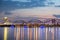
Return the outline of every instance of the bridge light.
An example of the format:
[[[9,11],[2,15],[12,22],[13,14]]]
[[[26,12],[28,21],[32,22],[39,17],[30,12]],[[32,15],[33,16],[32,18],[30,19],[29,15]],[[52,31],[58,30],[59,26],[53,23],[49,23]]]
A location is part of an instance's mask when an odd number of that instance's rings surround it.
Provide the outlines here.
[[[10,28],[14,28],[14,25],[11,25]]]
[[[45,26],[43,25],[41,25],[40,28],[45,28]]]
[[[24,28],[28,28],[25,24]]]

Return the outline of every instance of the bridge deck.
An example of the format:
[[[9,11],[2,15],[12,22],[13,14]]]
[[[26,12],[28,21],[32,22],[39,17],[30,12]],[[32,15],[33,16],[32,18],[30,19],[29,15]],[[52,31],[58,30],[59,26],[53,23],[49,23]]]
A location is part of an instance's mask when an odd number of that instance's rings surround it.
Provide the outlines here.
[[[9,27],[13,25],[15,27],[22,27],[26,26],[31,27],[38,27],[42,26],[49,27],[60,27],[60,24],[49,24],[51,25],[47,24],[40,24],[36,23],[38,24],[32,24],[28,23],[26,24],[0,24],[0,27]]]

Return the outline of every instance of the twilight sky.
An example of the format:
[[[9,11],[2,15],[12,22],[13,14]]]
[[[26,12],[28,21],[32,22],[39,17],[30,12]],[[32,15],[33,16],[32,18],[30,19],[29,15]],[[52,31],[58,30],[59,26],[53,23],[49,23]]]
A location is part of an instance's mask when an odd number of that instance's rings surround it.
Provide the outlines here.
[[[60,0],[47,0],[44,2],[54,2],[56,6],[57,5],[60,5]],[[31,2],[31,0],[12,0],[10,1],[14,1],[25,2]],[[34,1],[38,1],[40,0],[36,0]],[[8,0],[3,0],[6,1]]]
[[[52,7],[36,7],[36,8],[24,9],[19,9],[12,11],[9,12],[13,13],[12,16],[18,16],[18,15],[27,17],[30,16],[35,17],[33,16],[40,17],[44,17],[44,14],[46,16],[47,14],[47,17],[53,17],[54,14],[59,15],[60,15],[60,8]]]
[[[34,0],[32,1],[32,0],[10,0],[10,2],[8,2],[9,0],[4,0],[5,1],[8,1],[4,3],[2,3],[2,5],[1,5],[2,7],[0,8],[0,10],[3,9],[3,11],[1,12],[1,16],[10,16],[13,17],[13,16],[22,16],[22,17],[24,16],[24,17],[28,17],[29,16],[29,17],[35,16],[35,17],[40,17],[42,15],[42,17],[45,17],[46,15],[49,15],[49,17],[53,17],[53,15],[57,14],[56,15],[60,15],[60,0],[45,0],[45,1],[43,0],[43,1],[42,0]],[[9,14],[10,15],[4,14],[5,12],[12,13],[11,15]],[[59,7],[55,7],[56,5],[59,5]],[[14,9],[14,10],[10,10],[10,9]],[[42,3],[40,3],[42,1]],[[46,7],[45,5],[47,5]],[[36,1],[36,2],[33,2]],[[7,3],[5,4],[5,3]],[[41,6],[43,6],[41,7]],[[18,1],[18,2],[17,2]],[[6,10],[7,10],[7,11]],[[8,11],[9,10],[9,11]],[[44,15],[45,15],[45,16]]]

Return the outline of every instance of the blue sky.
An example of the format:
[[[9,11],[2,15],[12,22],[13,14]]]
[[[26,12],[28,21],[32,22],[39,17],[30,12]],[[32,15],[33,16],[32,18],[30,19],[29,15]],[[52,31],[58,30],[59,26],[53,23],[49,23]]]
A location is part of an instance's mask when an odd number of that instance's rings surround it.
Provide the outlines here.
[[[48,2],[46,3],[50,2],[54,2],[56,6],[57,5],[60,5],[60,0],[47,0],[44,2]],[[31,0],[11,0],[14,1],[25,2],[31,2]],[[37,1],[39,2],[39,0],[34,0]],[[3,0],[6,1],[8,0]]]
[[[45,15],[46,13],[47,15],[54,15],[54,14],[57,14],[60,15],[60,7],[55,7],[56,5],[60,5],[60,0],[46,0],[46,1],[44,1],[46,3],[40,2],[39,0],[33,0],[37,2],[32,2],[32,0],[11,0],[10,3],[6,2],[3,4],[3,7],[1,8],[3,11],[1,12],[1,15],[3,15],[4,16],[5,14],[2,14],[2,13],[5,13],[5,12],[11,12],[12,13],[12,15],[10,15],[11,16],[13,17],[13,16],[23,16],[24,13],[24,18],[25,16],[37,16],[37,17],[40,17],[40,15],[42,15],[42,14]],[[54,3],[52,6],[51,4],[49,5],[48,3],[50,2],[53,2]],[[19,1],[19,3],[18,2],[15,4],[15,2],[14,1]],[[48,4],[47,6],[44,6],[45,5],[45,3]],[[8,0],[4,0],[4,1],[8,1]],[[26,2],[26,3],[23,3],[23,2]],[[13,1],[12,3],[11,1]],[[41,5],[43,5],[41,6]],[[16,14],[16,13],[18,13]],[[20,3],[21,2],[21,3]],[[6,4],[5,4],[6,3]],[[49,7],[50,6],[50,7]],[[8,16],[9,16],[9,15]]]
[[[31,0],[13,0],[11,1],[15,1],[26,2],[31,2]],[[6,1],[8,0],[3,0]]]
[[[15,1],[26,2],[31,2],[31,0],[13,0],[11,1]]]
[[[57,5],[60,5],[60,0],[55,0],[55,4]]]
[[[57,5],[60,5],[60,0],[50,0],[53,2]]]

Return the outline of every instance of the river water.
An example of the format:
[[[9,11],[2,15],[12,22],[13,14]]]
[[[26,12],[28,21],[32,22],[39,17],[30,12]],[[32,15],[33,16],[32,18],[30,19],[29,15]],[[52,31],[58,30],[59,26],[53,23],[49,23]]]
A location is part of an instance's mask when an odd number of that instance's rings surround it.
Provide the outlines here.
[[[7,40],[60,40],[60,27],[45,27],[33,28],[26,28],[28,27],[24,28],[20,28],[9,27],[8,30],[7,36]],[[0,40],[4,40],[4,27],[0,27]],[[21,29],[19,30],[17,29]],[[18,32],[20,31],[20,33]],[[15,35],[14,36],[14,34],[15,34]]]

